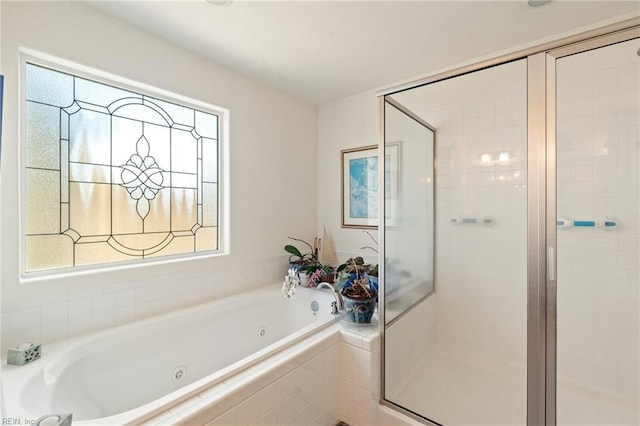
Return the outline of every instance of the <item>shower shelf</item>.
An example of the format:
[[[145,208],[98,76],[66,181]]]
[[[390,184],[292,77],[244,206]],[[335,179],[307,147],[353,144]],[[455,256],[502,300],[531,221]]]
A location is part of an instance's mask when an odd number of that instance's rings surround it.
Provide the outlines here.
[[[478,218],[456,217],[452,217],[450,220],[451,223],[455,225],[470,224],[492,225],[495,224],[495,219],[491,217]]]
[[[597,228],[609,230],[617,227],[617,221],[612,219],[592,220],[573,220],[562,218],[558,218],[556,222],[558,228],[562,229],[571,228],[580,228],[597,227]]]

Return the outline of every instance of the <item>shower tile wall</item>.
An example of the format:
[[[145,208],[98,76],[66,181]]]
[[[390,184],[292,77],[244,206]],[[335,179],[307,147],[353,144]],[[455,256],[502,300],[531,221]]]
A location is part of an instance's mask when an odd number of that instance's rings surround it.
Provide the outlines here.
[[[92,333],[182,308],[195,305],[267,284],[279,282],[286,271],[286,256],[277,256],[272,259],[259,262],[252,262],[252,266],[229,264],[217,268],[216,272],[194,270],[189,273],[177,273],[173,275],[151,275],[147,279],[118,282],[61,293],[56,296],[2,301],[2,348],[10,348],[27,341],[44,344]]]
[[[492,95],[465,99],[431,109],[427,120],[436,126],[436,235],[436,285],[438,317],[438,344],[449,351],[493,363],[503,361],[523,365],[526,351],[526,143],[526,91],[523,87],[498,91]],[[495,220],[495,226],[455,225],[450,222],[453,217],[478,218],[490,217]]]
[[[558,183],[557,216],[577,220],[612,218],[619,223],[618,228],[610,231],[591,228],[558,229],[558,383],[577,383],[638,400],[640,345],[639,308],[639,177],[640,103],[639,90],[640,70],[635,56],[628,66],[587,73],[583,72],[558,82],[557,95],[558,127],[557,131]]]

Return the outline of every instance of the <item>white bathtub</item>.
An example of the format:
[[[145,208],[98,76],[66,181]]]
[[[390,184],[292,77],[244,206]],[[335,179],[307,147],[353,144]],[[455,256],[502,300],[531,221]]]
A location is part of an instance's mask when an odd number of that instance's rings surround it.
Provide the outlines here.
[[[85,337],[43,346],[41,359],[25,366],[4,365],[2,371],[5,417],[32,419],[51,413],[73,413],[74,424],[137,424],[167,410],[171,407],[277,353],[336,321],[330,313],[330,305],[334,298],[329,291],[299,288],[294,299],[283,299],[278,285],[212,302]],[[317,301],[318,313],[311,308]]]

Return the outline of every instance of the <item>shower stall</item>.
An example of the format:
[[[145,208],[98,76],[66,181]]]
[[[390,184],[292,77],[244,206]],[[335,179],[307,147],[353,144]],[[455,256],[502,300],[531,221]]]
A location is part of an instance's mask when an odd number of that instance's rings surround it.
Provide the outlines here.
[[[639,387],[640,345],[640,20],[634,19],[591,32],[390,89],[380,94],[384,162],[381,161],[385,218],[381,229],[384,287],[380,326],[383,334],[382,361],[382,403],[427,424],[456,425],[640,425]]]

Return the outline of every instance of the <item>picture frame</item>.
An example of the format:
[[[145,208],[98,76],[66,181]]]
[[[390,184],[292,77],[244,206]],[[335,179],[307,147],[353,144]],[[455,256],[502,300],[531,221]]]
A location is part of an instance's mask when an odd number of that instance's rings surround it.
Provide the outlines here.
[[[378,187],[379,183],[378,174],[378,145],[341,150],[341,178],[342,186],[341,190],[342,200],[341,204],[342,218],[342,228],[377,229],[379,221]]]
[[[341,200],[342,228],[377,229],[379,225],[379,182],[378,145],[341,150]],[[400,192],[400,141],[396,141],[385,144],[385,168],[386,214],[385,218],[387,225],[393,226]]]

